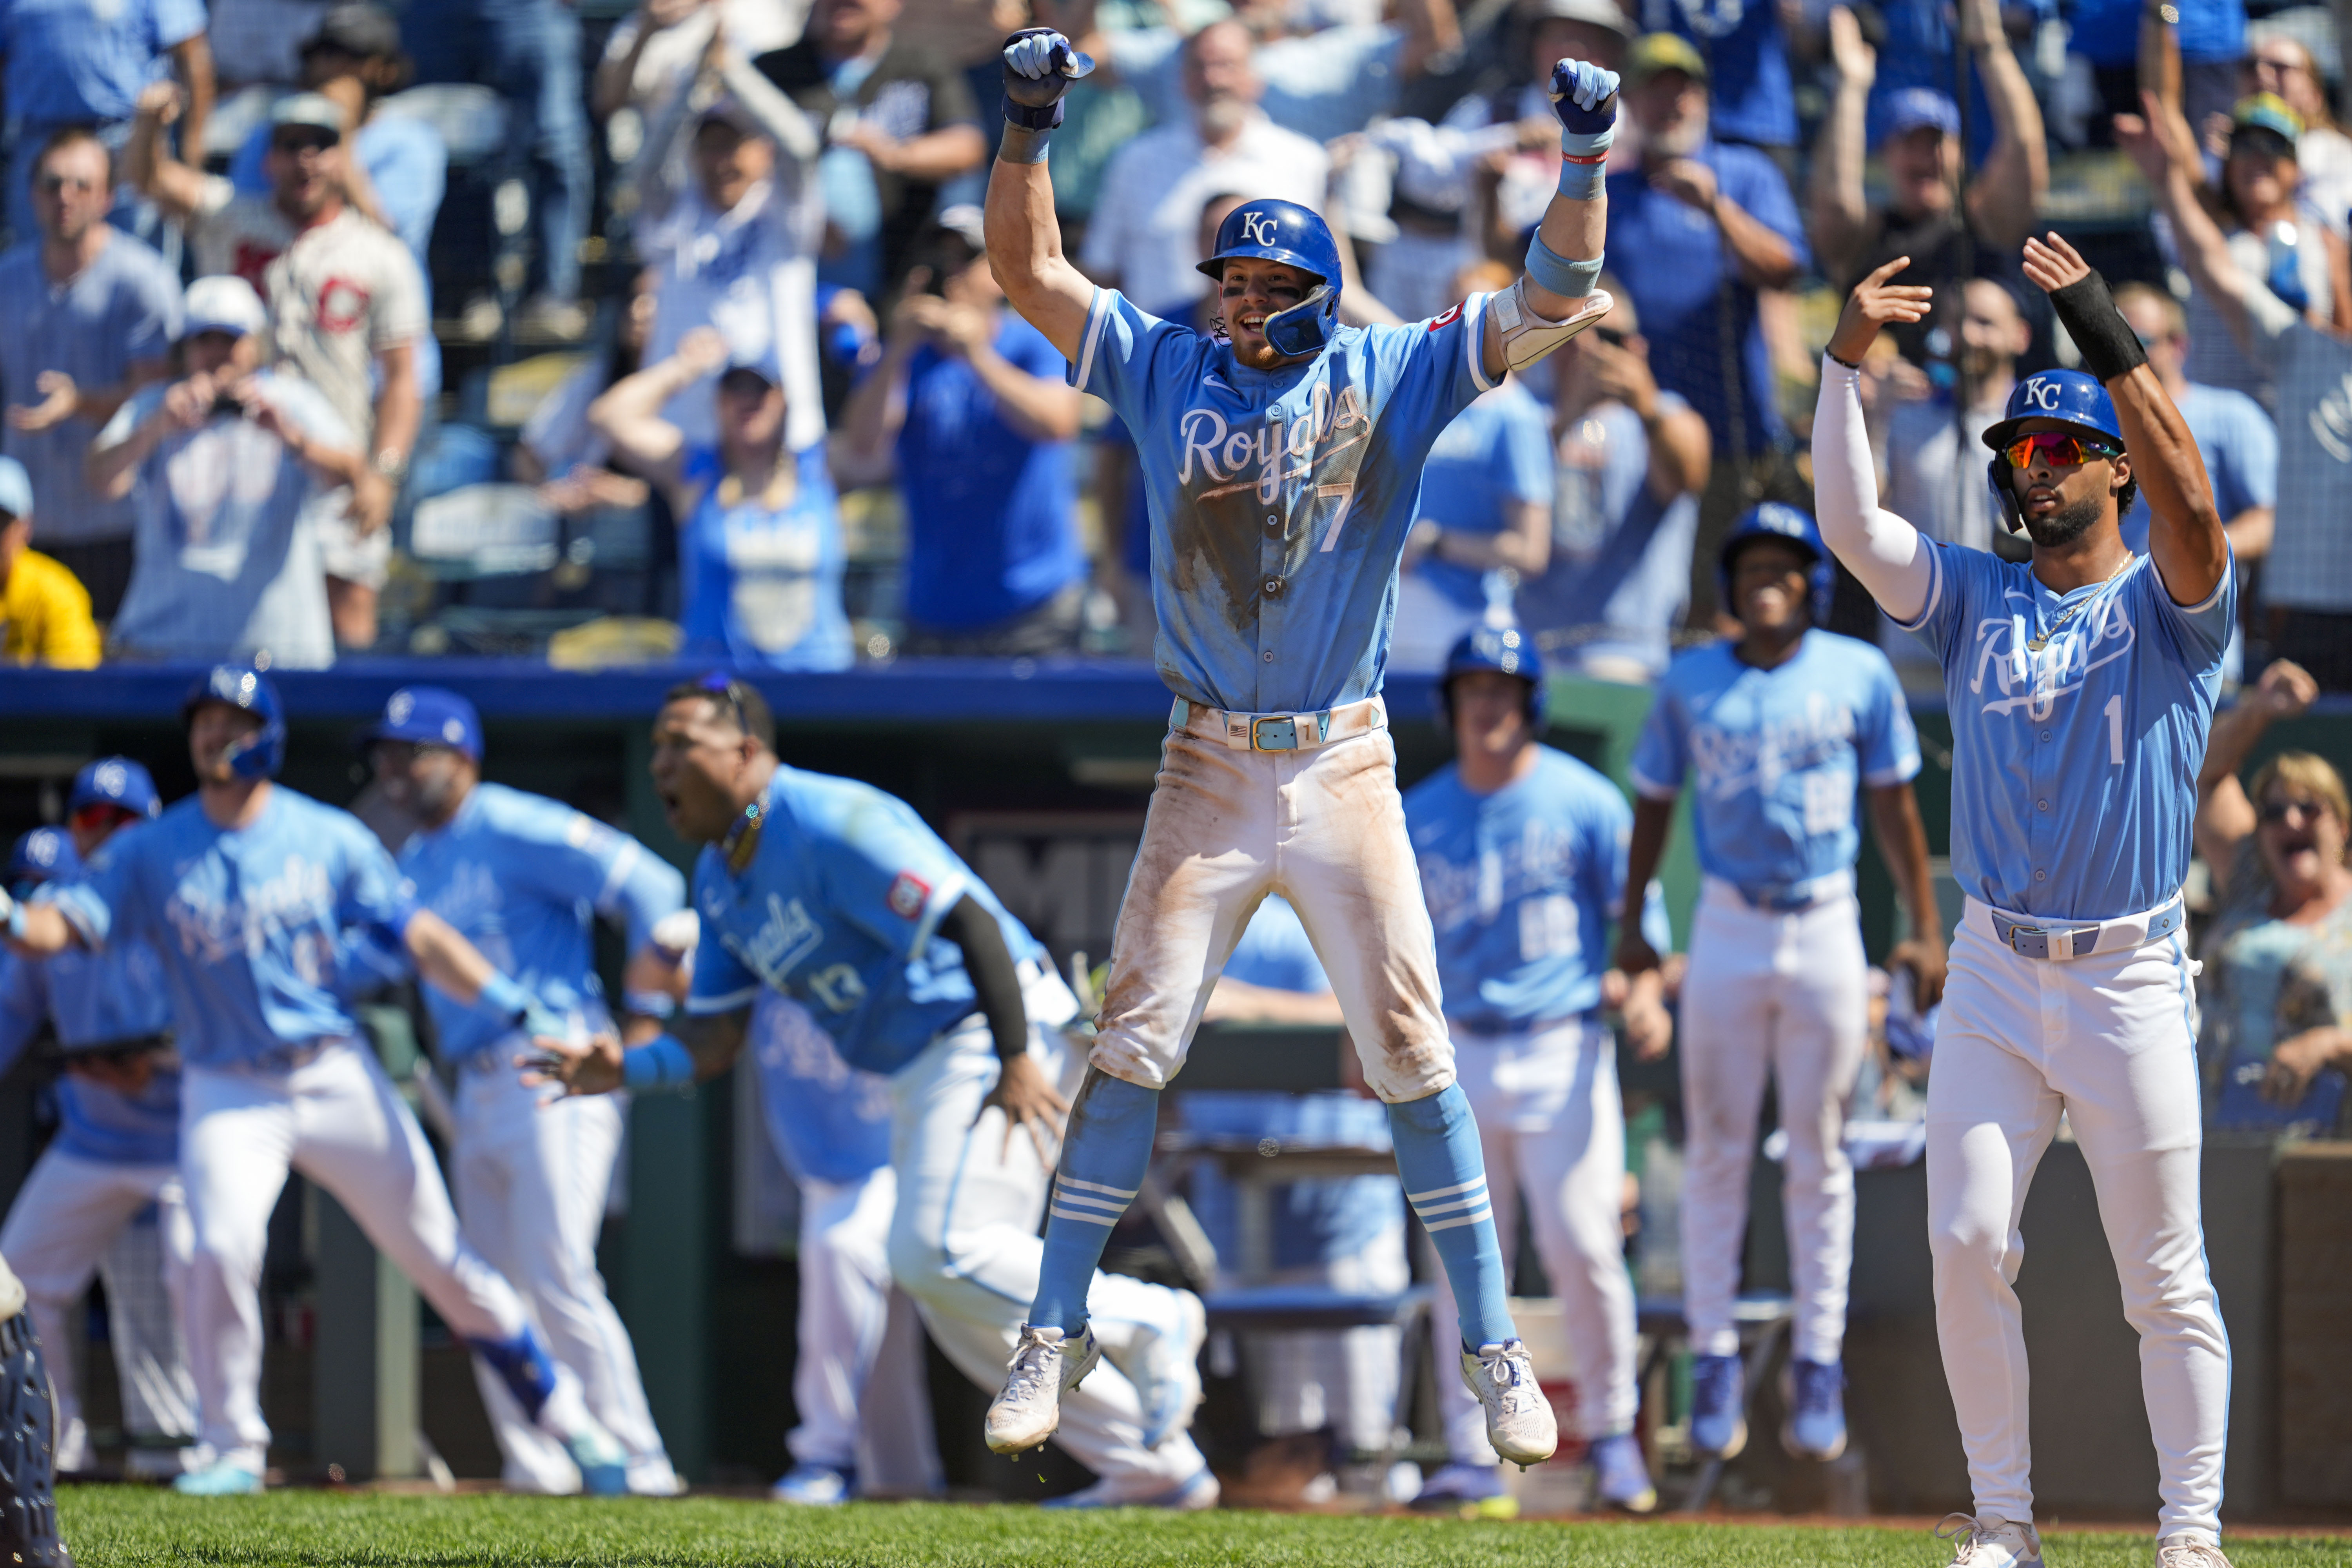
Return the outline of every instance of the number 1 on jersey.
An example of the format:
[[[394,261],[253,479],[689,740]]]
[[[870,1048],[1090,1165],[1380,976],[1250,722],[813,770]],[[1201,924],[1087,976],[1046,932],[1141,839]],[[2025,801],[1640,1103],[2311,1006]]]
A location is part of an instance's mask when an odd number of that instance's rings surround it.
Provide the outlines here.
[[[1317,491],[1318,498],[1337,501],[1318,552],[1329,552],[1334,549],[1348,513],[1351,500],[1353,485],[1352,481],[1345,483],[1319,485]]]
[[[2123,698],[2119,693],[2110,698],[2104,710],[2108,724],[2108,736],[2110,743],[2111,764],[2120,766],[2125,763]]]

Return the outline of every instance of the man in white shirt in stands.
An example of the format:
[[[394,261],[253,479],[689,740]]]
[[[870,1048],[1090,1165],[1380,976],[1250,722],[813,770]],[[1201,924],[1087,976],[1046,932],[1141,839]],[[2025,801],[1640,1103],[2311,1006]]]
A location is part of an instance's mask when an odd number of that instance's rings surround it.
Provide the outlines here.
[[[177,89],[159,82],[142,94],[126,160],[126,175],[188,230],[201,276],[235,273],[256,286],[270,309],[270,361],[289,361],[362,439],[371,458],[341,516],[327,522],[323,542],[334,633],[341,647],[363,650],[376,641],[376,598],[388,575],[390,514],[417,436],[421,411],[415,345],[429,330],[422,276],[405,244],[352,207],[346,195],[344,113],[332,100],[315,93],[296,93],[273,108],[267,168],[273,188],[268,195],[237,194],[229,180],[183,163],[168,146],[163,130],[177,115]]]

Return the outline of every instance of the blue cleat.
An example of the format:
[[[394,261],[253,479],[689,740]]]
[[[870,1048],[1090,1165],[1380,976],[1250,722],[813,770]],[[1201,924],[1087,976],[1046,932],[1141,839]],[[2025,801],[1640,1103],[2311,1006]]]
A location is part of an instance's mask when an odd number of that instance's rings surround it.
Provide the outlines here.
[[[1631,1513],[1646,1514],[1655,1510],[1657,1495],[1637,1437],[1629,1432],[1594,1439],[1590,1446],[1589,1458],[1595,1473],[1596,1495],[1607,1505]]]
[[[1078,1491],[1045,1500],[1041,1508],[1057,1510],[1087,1510],[1116,1508],[1155,1509],[1172,1511],[1196,1511],[1216,1508],[1222,1490],[1214,1476],[1204,1467],[1189,1479],[1163,1492],[1137,1497],[1123,1496],[1111,1492],[1108,1482],[1099,1481]]]
[[[581,1472],[583,1493],[599,1497],[622,1497],[629,1494],[627,1456],[617,1442],[601,1429],[593,1426],[563,1437],[562,1445]]]
[[[252,1469],[228,1462],[217,1462],[203,1468],[178,1476],[173,1482],[173,1490],[183,1495],[212,1497],[262,1494],[266,1489],[262,1476]]]
[[[1706,1457],[1729,1459],[1743,1450],[1748,1436],[1744,1414],[1744,1369],[1740,1357],[1734,1355],[1696,1355],[1692,1367],[1693,1405],[1690,1420],[1690,1441],[1694,1449]]]
[[[769,1489],[772,1501],[803,1506],[827,1507],[839,1505],[855,1496],[856,1472],[853,1468],[799,1463]]]
[[[1782,1447],[1793,1457],[1824,1462],[1840,1458],[1847,1445],[1847,1430],[1843,1404],[1843,1377],[1841,1362],[1817,1363],[1792,1358],[1783,1373],[1782,1390],[1788,1411],[1781,1432]]]

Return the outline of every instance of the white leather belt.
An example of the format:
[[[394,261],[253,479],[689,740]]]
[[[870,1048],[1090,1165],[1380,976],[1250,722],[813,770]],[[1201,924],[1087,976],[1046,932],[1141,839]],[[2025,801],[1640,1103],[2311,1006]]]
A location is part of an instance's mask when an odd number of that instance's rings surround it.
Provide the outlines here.
[[[1307,750],[1387,727],[1383,699],[1375,697],[1315,712],[1258,714],[1218,710],[1181,698],[1175,699],[1170,720],[1171,727],[1200,739],[1219,741],[1236,751],[1285,752]]]
[[[2177,895],[2165,904],[2149,911],[2106,921],[2076,922],[2037,921],[1999,910],[1972,898],[1967,901],[1966,918],[1997,942],[2029,959],[2061,963],[2141,947],[2180,931],[2186,920],[2182,899]]]

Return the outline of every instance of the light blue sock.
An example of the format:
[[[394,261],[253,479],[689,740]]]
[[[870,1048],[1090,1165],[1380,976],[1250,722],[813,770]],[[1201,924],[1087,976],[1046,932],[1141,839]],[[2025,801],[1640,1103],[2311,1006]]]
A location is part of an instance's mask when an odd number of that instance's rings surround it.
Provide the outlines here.
[[[1477,1128],[1465,1094],[1457,1084],[1423,1100],[1388,1105],[1396,1162],[1406,1195],[1434,1245],[1455,1298],[1464,1341],[1469,1348],[1517,1337],[1508,1310],[1506,1273],[1493,1220]]]
[[[1159,1094],[1090,1068],[1072,1109],[1053,1188],[1037,1290],[1027,1321],[1076,1333],[1086,1325],[1087,1290],[1110,1232],[1139,1192],[1149,1163],[1157,1125]]]

